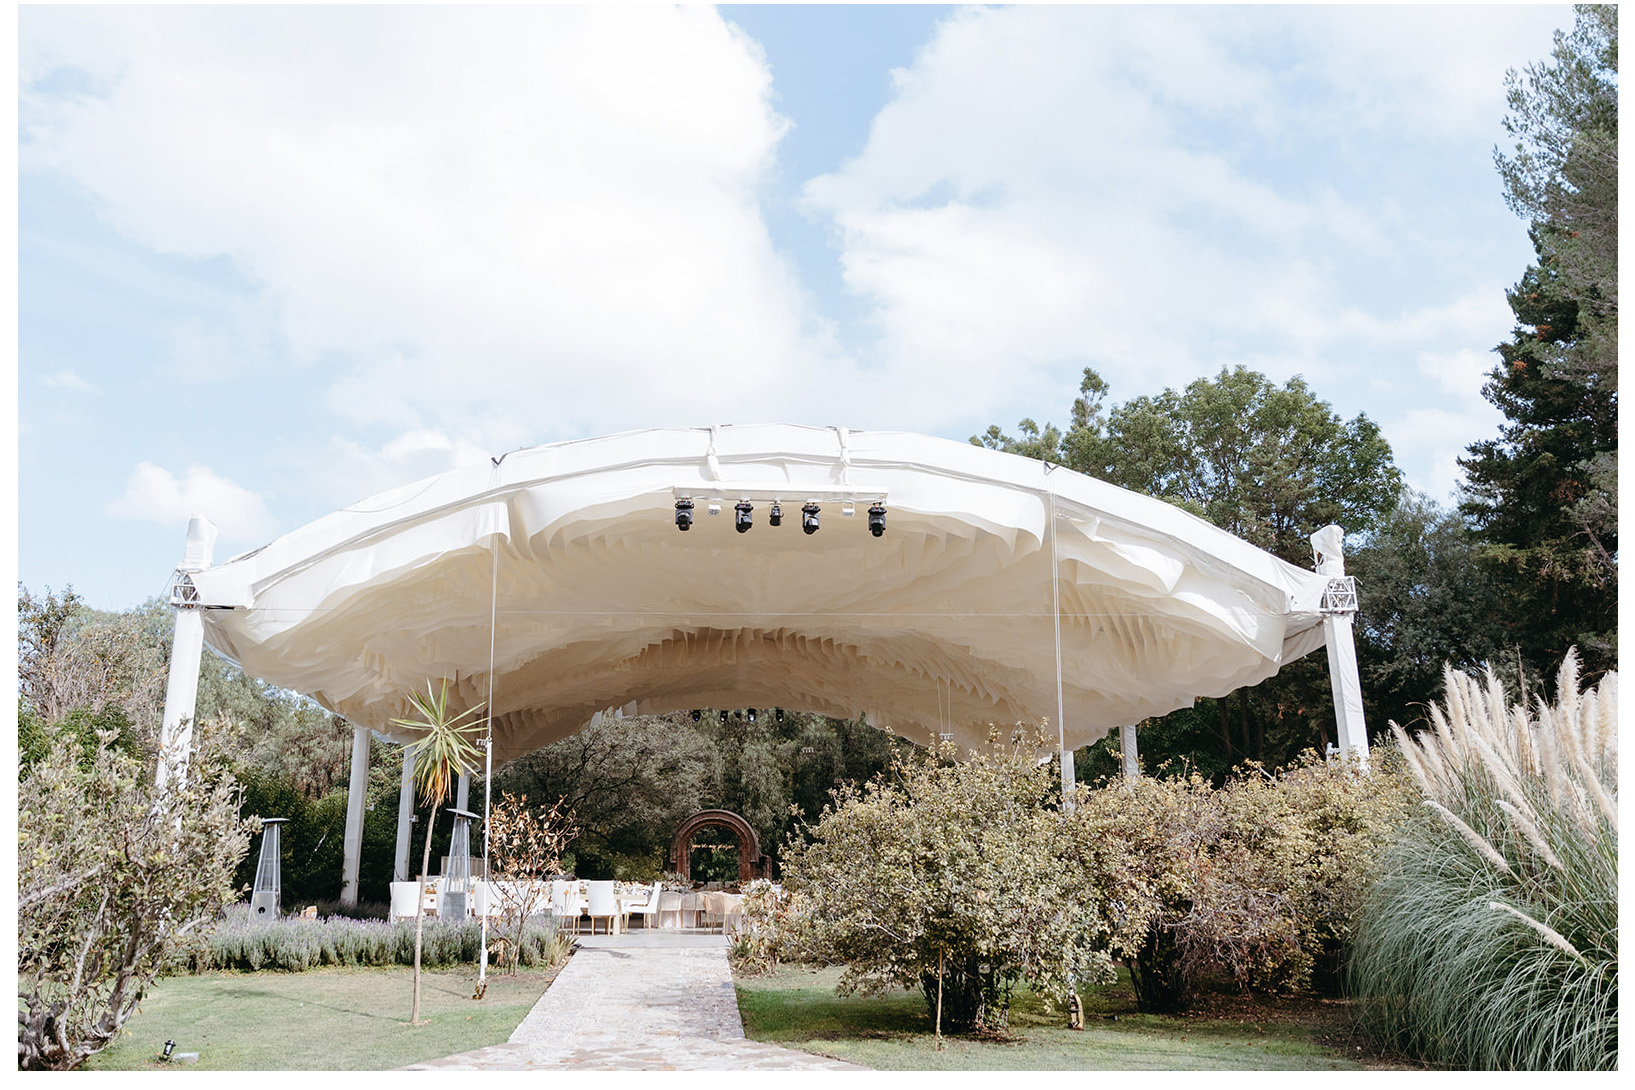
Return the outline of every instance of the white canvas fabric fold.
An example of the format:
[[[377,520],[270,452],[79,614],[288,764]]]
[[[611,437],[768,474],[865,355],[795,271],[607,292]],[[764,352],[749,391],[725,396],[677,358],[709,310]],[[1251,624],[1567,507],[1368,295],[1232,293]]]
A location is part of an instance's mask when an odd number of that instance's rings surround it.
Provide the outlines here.
[[[581,729],[595,716],[706,708],[780,707],[855,718],[922,743],[946,733],[965,746],[979,744],[990,727],[1057,719],[1051,525],[1054,510],[1066,742],[1082,746],[1118,727],[1259,681],[1324,643],[1320,603],[1328,577],[1294,567],[1166,503],[1030,459],[922,435],[783,425],[645,430],[523,450],[374,496],[193,576],[209,645],[264,680],[312,696],[329,709],[392,738],[411,740],[390,721],[408,713],[407,694],[447,677],[462,707],[493,697],[496,766]],[[674,519],[678,499],[693,500],[693,527],[681,533]],[[801,507],[817,503],[819,531],[803,533]],[[734,506],[749,501],[753,527],[737,533]],[[868,507],[885,508],[884,534],[869,533]],[[769,525],[772,502],[781,504],[782,525]]]

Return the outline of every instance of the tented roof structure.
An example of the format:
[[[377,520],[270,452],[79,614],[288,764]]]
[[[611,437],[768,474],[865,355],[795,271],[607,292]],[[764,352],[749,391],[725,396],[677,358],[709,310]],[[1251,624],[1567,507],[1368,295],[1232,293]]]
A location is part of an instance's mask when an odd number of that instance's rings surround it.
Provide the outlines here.
[[[922,744],[945,732],[964,746],[980,743],[990,725],[1058,719],[1058,603],[1062,721],[1068,746],[1086,745],[1118,727],[1259,681],[1324,643],[1321,608],[1327,577],[1292,566],[1166,503],[1034,460],[922,435],[771,424],[649,430],[521,450],[366,499],[219,565],[191,573],[208,643],[257,677],[306,694],[345,718],[403,742],[414,739],[390,720],[409,714],[408,694],[447,677],[458,710],[494,697],[494,762],[513,759],[583,728],[598,715],[773,706],[866,720]],[[870,535],[866,510],[876,502],[887,512],[883,536]],[[677,500],[695,502],[694,527],[677,531]],[[804,534],[800,508],[818,504],[820,530]],[[735,532],[734,506],[751,503],[753,528]],[[781,504],[782,525],[769,525],[771,503]]]

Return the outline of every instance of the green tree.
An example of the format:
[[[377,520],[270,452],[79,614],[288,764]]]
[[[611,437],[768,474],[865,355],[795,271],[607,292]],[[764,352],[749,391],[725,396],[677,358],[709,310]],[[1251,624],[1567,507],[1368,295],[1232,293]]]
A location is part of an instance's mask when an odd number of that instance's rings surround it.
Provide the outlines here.
[[[427,695],[411,694],[410,699],[417,716],[393,720],[394,724],[416,731],[414,780],[416,788],[430,803],[420,875],[428,873],[437,810],[449,797],[456,775],[476,769],[480,761],[480,754],[472,736],[483,729],[484,723],[475,717],[481,713],[481,703],[456,714],[448,704],[448,680],[444,679],[440,690],[434,691],[429,681]],[[413,996],[410,1025],[426,1024],[419,1018],[421,991],[420,977],[425,898],[417,896]]]
[[[146,761],[116,747],[112,732],[103,732],[91,753],[71,730],[60,732],[18,788],[18,897],[19,1068],[70,1070],[114,1039],[180,940],[216,918],[238,893],[230,879],[249,842],[251,825],[238,817],[237,787],[220,762],[198,758],[186,785],[158,792]]]
[[[575,870],[583,876],[651,880],[663,867],[665,851],[680,821],[706,807],[715,804],[720,760],[707,734],[682,713],[661,717],[609,718],[508,764],[494,775],[494,790],[543,799],[561,799],[563,807],[576,815],[581,832],[572,849]]]
[[[1464,460],[1468,492],[1461,507],[1485,543],[1484,561],[1510,602],[1505,618],[1508,641],[1518,645],[1527,668],[1541,674],[1576,644],[1590,677],[1612,666],[1616,659],[1617,542],[1617,12],[1613,5],[1578,5],[1573,32],[1556,34],[1551,59],[1507,75],[1509,112],[1505,125],[1516,141],[1512,156],[1494,151],[1508,204],[1529,222],[1537,259],[1507,297],[1517,322],[1511,340],[1497,347],[1500,358],[1482,392],[1507,417],[1498,438],[1473,444]]]
[[[1617,233],[1617,6],[1609,4],[1575,5],[1575,25],[1572,33],[1555,32],[1551,60],[1507,72],[1506,84],[1509,112],[1503,123],[1515,142],[1511,156],[1494,149],[1508,207],[1533,225],[1541,258],[1548,258],[1567,296],[1580,303],[1577,319],[1580,335],[1565,358],[1575,371],[1616,371]]]
[[[905,754],[888,773],[861,787],[843,786],[804,841],[793,841],[785,848],[784,883],[789,899],[786,909],[749,922],[775,936],[773,944],[783,959],[845,964],[841,993],[919,986],[934,1018],[957,1031],[1004,1028],[1012,989],[1023,978],[1045,994],[1064,1001],[1075,980],[1113,979],[1109,924],[1102,904],[1062,862],[1067,850],[1053,773],[1035,758],[1044,738],[1019,734],[1013,739],[994,736],[983,751],[961,754],[949,745],[936,754]]]
[[[1427,497],[1405,489],[1396,509],[1366,532],[1346,563],[1364,591],[1356,629],[1359,668],[1374,724],[1422,722],[1427,700],[1440,689],[1445,663],[1460,669],[1476,669],[1486,662],[1514,674],[1514,654],[1506,645],[1506,632],[1501,620],[1510,607],[1481,559],[1480,545],[1459,513],[1444,508]]]
[[[1519,646],[1530,670],[1541,673],[1577,644],[1589,675],[1609,668],[1616,659],[1617,544],[1616,507],[1617,402],[1616,371],[1582,371],[1569,368],[1561,358],[1579,337],[1580,304],[1565,291],[1552,259],[1545,254],[1508,296],[1518,323],[1512,339],[1496,348],[1500,356],[1483,394],[1507,416],[1498,438],[1474,443],[1460,462],[1466,473],[1466,492],[1460,507],[1484,544],[1483,561],[1509,602],[1504,617],[1507,641]]]
[[[1332,522],[1355,534],[1371,528],[1394,508],[1403,481],[1388,444],[1366,414],[1344,421],[1297,376],[1280,386],[1241,366],[1152,397],[1138,397],[1105,411],[1106,381],[1087,368],[1066,434],[1023,420],[1020,439],[1008,436],[994,426],[972,443],[1037,457],[1056,458],[1067,467],[1129,489],[1167,500],[1295,565],[1311,567],[1310,533]],[[1332,741],[1333,719],[1325,663],[1317,655],[1292,664],[1261,685],[1170,714],[1159,729],[1143,724],[1142,746],[1152,765],[1183,758],[1205,775],[1216,775],[1247,757],[1283,765],[1304,748]]]

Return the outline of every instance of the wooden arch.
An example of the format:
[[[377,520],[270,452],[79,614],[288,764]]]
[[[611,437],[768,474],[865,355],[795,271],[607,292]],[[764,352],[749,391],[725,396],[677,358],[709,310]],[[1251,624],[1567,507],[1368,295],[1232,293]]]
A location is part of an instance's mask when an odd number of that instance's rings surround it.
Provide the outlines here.
[[[669,851],[668,864],[670,871],[690,875],[690,853],[694,837],[706,827],[725,827],[737,837],[738,845],[739,881],[746,882],[765,875],[767,860],[762,856],[755,831],[740,814],[722,809],[712,809],[699,812],[684,821],[673,838]]]

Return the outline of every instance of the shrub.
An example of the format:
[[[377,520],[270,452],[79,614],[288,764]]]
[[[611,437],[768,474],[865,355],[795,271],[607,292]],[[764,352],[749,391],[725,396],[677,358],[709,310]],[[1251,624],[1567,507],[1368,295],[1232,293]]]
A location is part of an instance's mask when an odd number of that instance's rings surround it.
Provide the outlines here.
[[[860,788],[842,787],[808,834],[809,843],[791,839],[782,862],[786,899],[747,899],[745,923],[770,958],[845,965],[839,993],[919,986],[940,1023],[958,1031],[1003,1029],[1007,1022],[1010,991],[1021,978],[1048,997],[1062,1001],[1075,979],[1113,979],[1114,971],[1097,900],[1083,897],[1062,861],[1064,825],[1052,801],[1054,775],[1035,758],[1043,739],[995,736],[986,749],[955,762],[952,746],[922,757],[900,756],[889,773]]]
[[[74,729],[59,732],[18,788],[18,913],[19,1069],[73,1069],[113,1039],[180,939],[212,918],[234,893],[230,879],[249,842],[249,825],[237,819],[237,784],[200,756],[185,784],[177,775],[164,790],[154,787],[151,768],[116,747],[114,732],[99,732],[89,752]]]
[[[1473,1068],[1604,1069],[1617,1064],[1617,675],[1609,672],[1594,690],[1579,694],[1576,655],[1570,652],[1559,673],[1556,705],[1511,705],[1491,669],[1484,683],[1447,669],[1444,705],[1431,707],[1433,730],[1411,739],[1393,723],[1405,758],[1425,797],[1420,815],[1394,840],[1358,926],[1351,972],[1364,1026],[1382,1041],[1436,1063]]]
[[[377,967],[414,964],[414,928],[411,923],[353,919],[337,916],[322,918],[285,917],[271,922],[251,923],[246,906],[236,905],[216,928],[194,940],[175,960],[173,969],[196,973],[226,970],[256,971],[261,970],[298,971],[327,966],[350,967]],[[481,928],[477,921],[426,920],[423,939],[422,965],[438,967],[477,963],[481,949]],[[553,918],[540,916],[528,920],[516,949],[519,964],[532,967],[554,965],[565,952]]]
[[[1105,900],[1105,911],[1119,922],[1113,951],[1128,963],[1140,1010],[1152,1012],[1185,1009],[1201,981],[1222,975],[1244,989],[1293,991],[1314,982],[1330,983],[1375,868],[1372,861],[1402,815],[1406,799],[1404,779],[1387,762],[1367,776],[1346,760],[1325,761],[1309,752],[1291,768],[1275,775],[1250,764],[1217,789],[1201,777],[1121,780],[1082,794],[1079,809],[1069,817],[1084,889]]]

